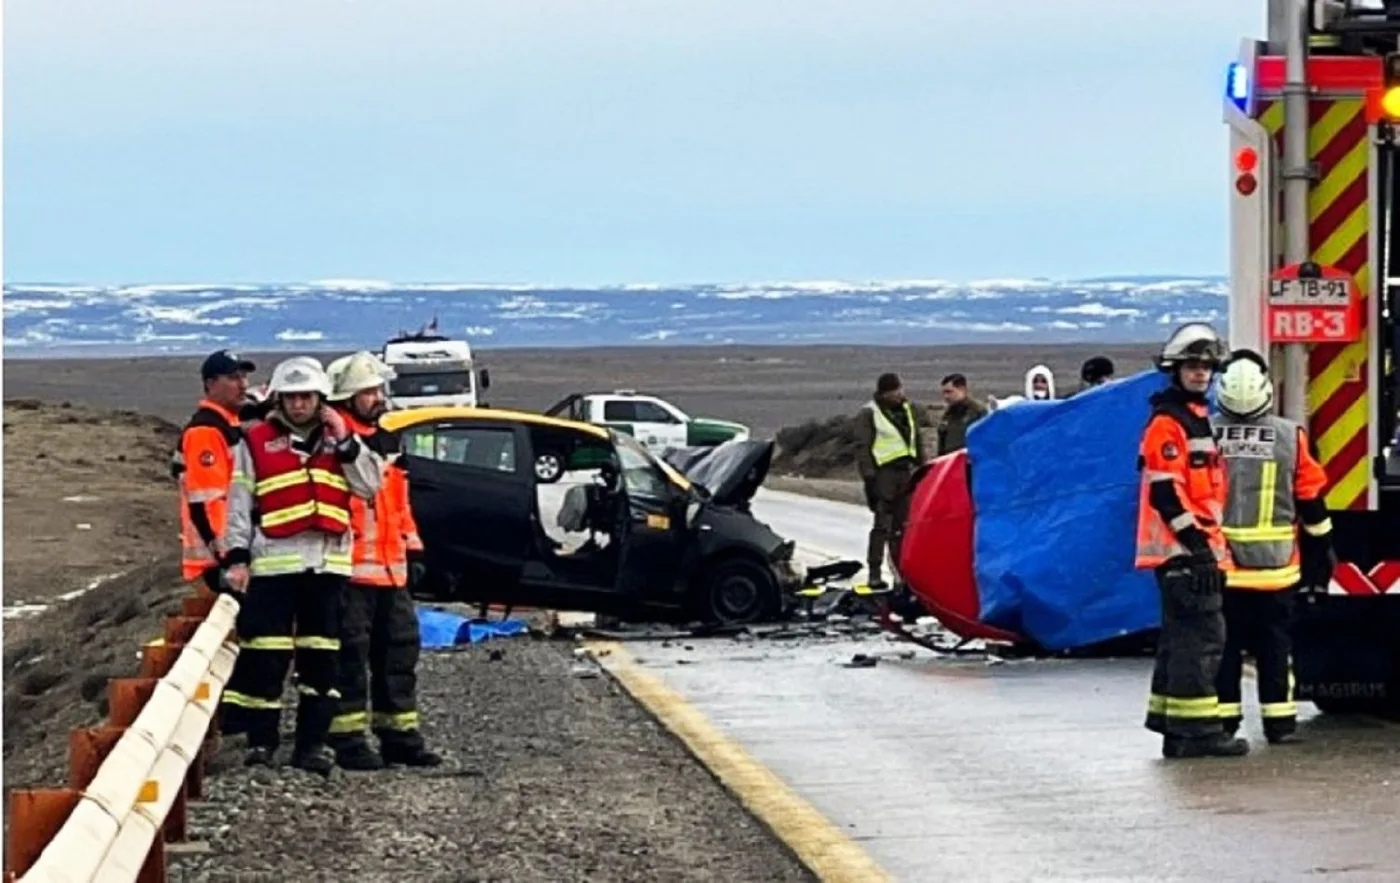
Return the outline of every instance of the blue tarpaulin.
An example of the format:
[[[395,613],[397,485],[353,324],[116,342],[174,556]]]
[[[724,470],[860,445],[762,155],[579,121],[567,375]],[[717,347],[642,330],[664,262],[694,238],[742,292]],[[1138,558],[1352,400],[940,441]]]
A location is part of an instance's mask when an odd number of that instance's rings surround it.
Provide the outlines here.
[[[509,637],[526,633],[529,627],[523,620],[509,619],[498,621],[482,621],[441,610],[419,606],[417,612],[420,629],[420,643],[424,650],[441,649],[463,644],[472,644],[498,637]]]
[[[974,567],[979,590],[981,621],[1025,635],[1051,651],[1069,649],[1159,627],[1159,597],[1152,574],[1133,568],[1140,477],[1136,465],[1140,437],[1150,415],[1149,395],[1167,386],[1167,376],[1151,370],[1057,401],[1020,403],[995,412],[973,425],[967,437],[974,511]]]

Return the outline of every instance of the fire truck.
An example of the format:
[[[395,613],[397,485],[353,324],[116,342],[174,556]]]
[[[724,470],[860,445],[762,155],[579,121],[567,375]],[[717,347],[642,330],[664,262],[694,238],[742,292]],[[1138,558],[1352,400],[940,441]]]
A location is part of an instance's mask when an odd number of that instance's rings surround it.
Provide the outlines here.
[[[1225,76],[1224,119],[1229,131],[1230,276],[1229,335],[1231,345],[1269,353],[1282,414],[1306,425],[1330,480],[1327,495],[1338,562],[1330,587],[1300,596],[1295,634],[1296,695],[1326,712],[1400,713],[1400,371],[1400,323],[1400,113],[1400,0],[1269,0],[1267,40],[1244,39]]]

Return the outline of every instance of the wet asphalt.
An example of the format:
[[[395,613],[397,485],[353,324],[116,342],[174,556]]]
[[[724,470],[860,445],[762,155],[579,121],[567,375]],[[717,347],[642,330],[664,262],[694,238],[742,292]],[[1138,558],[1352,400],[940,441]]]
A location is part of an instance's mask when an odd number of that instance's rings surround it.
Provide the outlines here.
[[[628,645],[634,656],[853,838],[897,880],[1022,880],[1400,881],[1400,725],[1319,715],[1310,703],[1301,703],[1302,744],[1270,747],[1263,740],[1253,695],[1246,702],[1252,754],[1240,759],[1163,760],[1158,737],[1141,727],[1151,662],[1145,659],[989,662],[979,657],[943,657],[880,637],[865,639],[639,642]],[[868,516],[856,507],[765,491],[755,502],[756,514],[816,552],[860,557]],[[875,668],[845,667],[857,652],[880,657]]]
[[[1400,725],[1320,716],[1304,702],[1303,744],[1271,747],[1264,742],[1252,700],[1246,730],[1254,749],[1245,759],[1163,760],[1158,738],[1141,727],[1150,666],[1147,659],[989,662],[981,659],[937,657],[921,648],[912,659],[897,658],[909,646],[885,641],[788,642],[711,640],[671,645],[633,643],[631,653],[854,839],[898,880],[1347,880],[1400,881]],[[843,666],[856,652],[879,657],[874,669]]]

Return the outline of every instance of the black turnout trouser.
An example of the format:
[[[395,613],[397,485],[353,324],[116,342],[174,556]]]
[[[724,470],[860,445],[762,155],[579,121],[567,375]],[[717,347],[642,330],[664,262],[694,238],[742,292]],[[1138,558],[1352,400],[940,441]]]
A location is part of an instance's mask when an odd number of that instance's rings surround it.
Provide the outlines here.
[[[420,650],[420,633],[414,602],[407,589],[351,583],[347,584],[341,639],[339,697],[330,730],[333,741],[342,743],[364,738],[367,728],[372,728],[382,743],[412,748],[422,745],[416,701],[416,671]]]
[[[1269,739],[1290,734],[1296,730],[1297,714],[1291,658],[1292,641],[1291,634],[1295,600],[1295,589],[1267,591],[1263,590],[1226,588],[1223,606],[1226,625],[1226,643],[1217,682],[1222,723],[1227,731],[1236,731],[1243,720],[1241,680],[1244,654],[1248,653],[1255,659],[1257,670],[1257,687],[1264,732]]]
[[[280,741],[281,701],[289,663],[295,658],[298,696],[295,743],[299,749],[325,743],[334,709],[340,644],[339,637],[345,578],[335,574],[306,573],[255,577],[249,583],[236,623],[240,652],[233,672],[222,696],[223,728],[226,732],[247,732],[249,747],[276,748]]]
[[[1222,610],[1223,572],[1216,570],[1168,562],[1155,570],[1162,603],[1161,627],[1145,725],[1148,729],[1170,737],[1208,737],[1222,732],[1216,683],[1225,641],[1225,628]]]

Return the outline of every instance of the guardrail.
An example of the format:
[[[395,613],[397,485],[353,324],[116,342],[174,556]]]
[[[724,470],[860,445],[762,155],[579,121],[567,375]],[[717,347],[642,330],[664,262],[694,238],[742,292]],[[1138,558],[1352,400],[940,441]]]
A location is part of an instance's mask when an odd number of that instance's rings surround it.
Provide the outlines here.
[[[140,677],[109,680],[109,712],[106,726],[74,730],[70,735],[68,788],[19,790],[10,792],[6,883],[74,883],[86,881],[159,883],[165,879],[165,844],[187,841],[187,800],[202,798],[207,757],[219,747],[216,714],[220,697],[239,653],[232,637],[239,604],[228,595],[198,594],[182,600],[182,615],[166,618],[163,637],[142,646]]]

